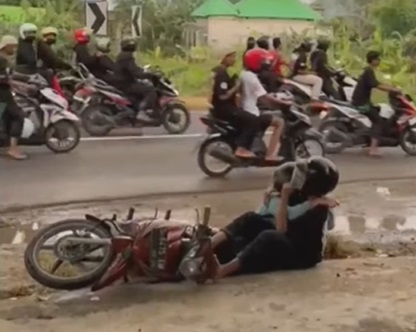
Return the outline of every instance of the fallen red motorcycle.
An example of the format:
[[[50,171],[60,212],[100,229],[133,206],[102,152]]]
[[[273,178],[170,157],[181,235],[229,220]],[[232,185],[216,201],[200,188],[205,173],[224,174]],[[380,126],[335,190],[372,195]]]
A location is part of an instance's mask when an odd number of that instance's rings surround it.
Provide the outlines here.
[[[118,223],[116,215],[109,219],[103,219],[87,214],[84,219],[72,219],[60,221],[42,229],[36,234],[27,247],[24,255],[25,267],[32,278],[44,286],[55,289],[74,290],[90,286],[93,292],[119,281],[128,281],[132,280],[149,283],[162,282],[177,282],[187,279],[201,284],[212,277],[214,272],[214,256],[210,246],[209,238],[213,233],[213,229],[209,227],[210,208],[206,207],[203,214],[202,222],[199,222],[199,211],[196,223],[171,220],[171,210],[167,211],[164,218],[158,218],[157,213],[151,218],[134,219],[134,209],[130,209],[126,221]],[[85,272],[82,276],[77,272]]]

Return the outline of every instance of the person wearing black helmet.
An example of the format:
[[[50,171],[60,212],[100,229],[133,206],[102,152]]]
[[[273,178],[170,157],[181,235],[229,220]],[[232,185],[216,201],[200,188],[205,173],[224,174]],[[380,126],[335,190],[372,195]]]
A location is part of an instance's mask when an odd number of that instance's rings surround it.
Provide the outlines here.
[[[321,78],[311,72],[308,68],[308,57],[312,47],[312,44],[308,42],[304,42],[293,51],[292,59],[293,63],[292,68],[292,79],[297,82],[306,85],[311,86],[311,100],[318,100],[321,93],[323,82]]]
[[[328,63],[328,59],[327,52],[330,46],[329,40],[323,39],[319,39],[317,45],[316,50],[313,51],[310,57],[311,66],[313,71],[320,77],[322,78],[323,82],[322,90],[326,95],[331,97],[339,101],[341,98],[338,92],[333,85],[332,78],[335,74],[335,70],[330,67]]]
[[[156,91],[153,85],[138,81],[151,78],[150,74],[146,73],[142,67],[136,65],[134,54],[137,49],[137,43],[135,39],[131,38],[121,40],[121,52],[117,55],[114,68],[114,85],[126,94],[132,101],[138,112],[137,118],[144,121],[151,121],[150,117],[144,112],[139,111],[149,109],[155,110],[158,108],[157,95]]]
[[[371,136],[371,142],[369,152],[369,156],[380,156],[380,153],[378,149],[378,143],[381,132],[381,119],[379,113],[379,108],[373,104],[371,100],[372,90],[377,89],[387,92],[392,92],[401,93],[401,90],[388,85],[379,83],[376,77],[375,70],[379,65],[381,56],[380,52],[374,51],[369,51],[366,56],[367,64],[362,73],[359,77],[352,96],[352,104],[361,112],[367,116],[372,121]]]
[[[256,42],[257,46],[258,47],[263,49],[267,51],[270,51],[270,46],[269,37],[267,36],[263,36],[259,38],[258,38]]]
[[[267,190],[262,208],[256,212],[248,212],[237,218],[223,229],[213,236],[211,242],[218,259],[217,274],[217,279],[241,273],[261,273],[275,270],[312,268],[322,260],[326,225],[329,209],[338,205],[337,201],[326,196],[329,192],[333,191],[338,183],[339,175],[337,168],[330,160],[319,157],[313,157],[306,161],[286,163],[276,169],[271,188]]]

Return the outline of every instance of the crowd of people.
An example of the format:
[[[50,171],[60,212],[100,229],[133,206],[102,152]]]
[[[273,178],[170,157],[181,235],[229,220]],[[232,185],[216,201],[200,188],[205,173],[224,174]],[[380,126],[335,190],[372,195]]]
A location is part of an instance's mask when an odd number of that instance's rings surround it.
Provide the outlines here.
[[[210,97],[213,115],[219,118],[234,124],[242,132],[235,155],[239,158],[250,158],[255,157],[250,150],[255,134],[264,130],[271,126],[274,130],[269,144],[266,159],[274,159],[279,148],[279,141],[284,124],[282,119],[260,114],[258,103],[265,104],[270,107],[284,110],[288,103],[275,98],[272,94],[278,91],[284,80],[284,66],[289,69],[289,78],[294,81],[311,87],[311,104],[320,103],[320,96],[322,92],[336,100],[341,100],[338,91],[333,84],[333,78],[336,72],[329,64],[328,53],[330,42],[325,39],[319,40],[313,49],[313,42],[303,42],[294,49],[290,61],[284,60],[280,52],[281,40],[277,37],[272,39],[271,44],[269,37],[261,37],[257,40],[249,36],[243,58],[243,70],[239,77],[229,75],[227,69],[235,64],[237,52],[233,50],[225,54],[219,66],[213,68],[213,82]],[[378,106],[374,105],[371,97],[373,89],[378,89],[383,91],[400,93],[399,89],[379,82],[376,77],[375,70],[379,64],[381,55],[376,51],[369,51],[366,57],[367,64],[359,78],[352,97],[352,105],[359,111],[368,116],[372,123],[371,136],[371,142],[369,152],[369,156],[380,156],[378,144],[382,129]]]

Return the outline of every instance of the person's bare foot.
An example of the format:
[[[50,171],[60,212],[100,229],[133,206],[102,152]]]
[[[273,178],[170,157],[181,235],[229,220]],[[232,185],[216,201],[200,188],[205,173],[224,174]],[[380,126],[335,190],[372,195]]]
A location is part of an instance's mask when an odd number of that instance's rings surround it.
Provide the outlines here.
[[[22,152],[14,150],[8,150],[6,153],[7,156],[15,160],[23,160],[27,159],[27,155],[22,153]]]
[[[378,158],[382,156],[381,152],[379,151],[369,150],[368,155],[369,157],[373,157]]]
[[[235,156],[241,158],[254,158],[256,155],[252,152],[251,151],[239,148],[235,152]]]
[[[282,157],[274,155],[270,155],[272,156],[266,156],[265,159],[267,161],[278,161],[282,160]]]

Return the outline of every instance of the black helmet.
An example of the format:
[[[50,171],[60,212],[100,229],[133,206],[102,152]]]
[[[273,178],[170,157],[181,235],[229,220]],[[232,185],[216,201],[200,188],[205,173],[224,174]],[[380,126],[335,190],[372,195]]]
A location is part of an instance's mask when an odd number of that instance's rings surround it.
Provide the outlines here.
[[[278,167],[274,173],[274,188],[279,191],[284,183],[293,182],[300,192],[307,197],[310,196],[323,196],[334,190],[339,181],[339,173],[337,168],[333,162],[328,159],[321,157],[312,157],[304,161],[292,162],[288,162]]]
[[[135,39],[131,38],[125,38],[127,39],[123,39],[120,44],[121,50],[127,52],[132,52],[136,51],[137,47],[137,43]]]
[[[329,49],[330,45],[331,44],[329,40],[325,39],[320,39],[319,41],[318,39],[317,45],[317,49],[324,51],[327,51]]]
[[[261,36],[263,37],[258,38],[256,42],[258,47],[263,49],[268,50],[270,49],[269,37],[265,36]]]

